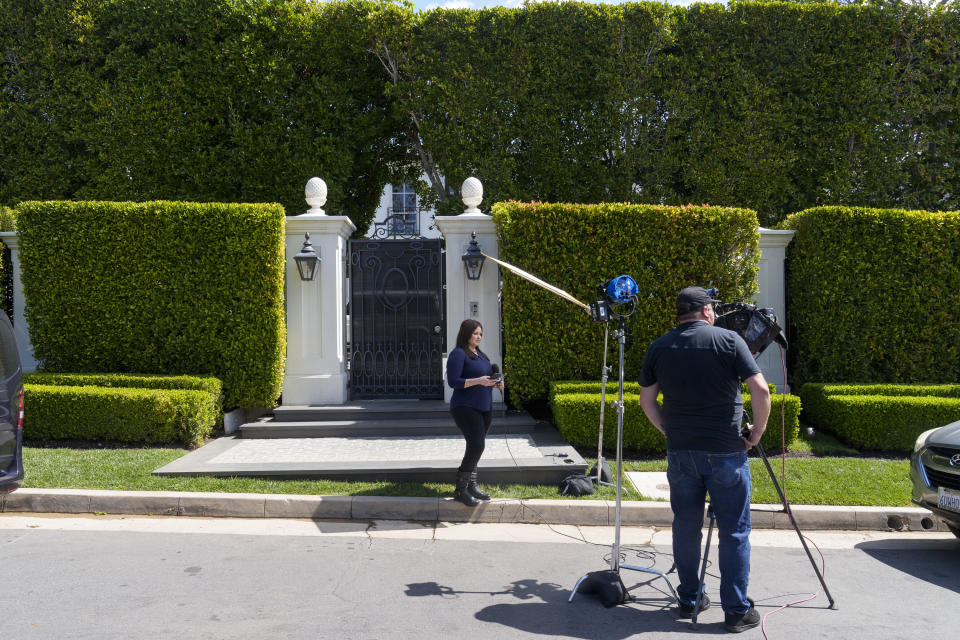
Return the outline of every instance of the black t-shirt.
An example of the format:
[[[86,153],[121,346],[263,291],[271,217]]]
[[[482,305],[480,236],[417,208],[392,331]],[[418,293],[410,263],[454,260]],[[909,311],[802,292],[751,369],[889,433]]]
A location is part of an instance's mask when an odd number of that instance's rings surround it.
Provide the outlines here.
[[[658,382],[663,395],[662,416],[668,450],[695,450],[717,452],[741,452],[745,447],[739,435],[743,409],[740,386],[741,381],[761,372],[743,339],[733,331],[715,327],[702,320],[682,324],[652,342],[647,351],[639,379],[640,385],[646,387]]]

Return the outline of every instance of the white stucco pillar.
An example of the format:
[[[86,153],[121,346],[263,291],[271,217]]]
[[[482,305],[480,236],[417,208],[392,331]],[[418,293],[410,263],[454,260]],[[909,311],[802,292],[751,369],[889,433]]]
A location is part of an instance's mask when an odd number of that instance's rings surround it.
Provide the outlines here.
[[[503,358],[500,334],[501,319],[498,293],[500,277],[498,265],[489,260],[484,261],[479,280],[468,280],[462,257],[471,240],[472,233],[476,231],[476,239],[484,254],[499,258],[497,237],[491,216],[483,214],[478,207],[482,199],[482,184],[475,178],[468,178],[463,184],[461,191],[466,209],[460,216],[437,216],[435,222],[445,241],[446,303],[446,332],[448,353],[456,346],[456,338],[461,322],[468,317],[480,322],[484,330],[481,348],[490,358],[492,362],[503,368]],[[444,398],[448,403],[453,390],[444,381]],[[503,393],[494,389],[494,402],[503,402]],[[506,381],[509,385],[509,371]]]
[[[345,287],[347,240],[357,227],[346,216],[326,216],[322,208],[326,198],[326,185],[317,177],[307,182],[306,197],[312,208],[303,215],[286,217],[286,292],[287,356],[282,398],[283,405],[344,404],[347,399],[347,388],[345,316],[346,294]],[[307,232],[313,246],[320,257],[319,271],[313,281],[302,281],[293,258],[302,249]]]
[[[758,291],[756,302],[758,307],[773,309],[786,334],[785,263],[786,249],[793,237],[795,232],[791,230],[776,230],[760,228],[760,245],[761,255],[758,267]],[[771,344],[757,360],[767,381],[776,384],[778,392],[789,393],[789,387],[787,383],[785,363],[781,361],[781,350],[777,344]],[[785,351],[783,355],[785,361],[786,355]]]
[[[25,316],[25,300],[20,271],[19,246],[19,238],[16,232],[0,232],[0,241],[9,248],[11,255],[13,286],[13,318],[14,332],[23,370],[28,373],[36,370],[38,364],[34,357],[32,344],[29,335],[29,328]]]

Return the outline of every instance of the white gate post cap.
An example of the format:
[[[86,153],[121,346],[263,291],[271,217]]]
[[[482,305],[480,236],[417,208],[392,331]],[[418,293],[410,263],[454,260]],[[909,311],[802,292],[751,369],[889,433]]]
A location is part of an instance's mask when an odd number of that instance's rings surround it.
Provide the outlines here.
[[[462,200],[466,208],[462,215],[475,215],[482,214],[478,207],[482,201],[483,193],[483,189],[481,181],[474,177],[469,177],[462,183],[461,192]]]
[[[305,193],[305,200],[311,206],[307,213],[313,214],[326,215],[322,208],[326,201],[328,189],[325,181],[318,177],[313,177],[306,182]]]

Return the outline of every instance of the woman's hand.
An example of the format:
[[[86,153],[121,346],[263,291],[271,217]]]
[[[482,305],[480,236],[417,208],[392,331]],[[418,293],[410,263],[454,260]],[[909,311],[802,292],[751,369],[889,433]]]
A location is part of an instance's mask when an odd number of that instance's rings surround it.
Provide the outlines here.
[[[499,383],[499,379],[492,376],[484,376],[482,385],[490,387],[496,387]]]
[[[501,384],[498,379],[491,376],[482,376],[477,378],[467,379],[465,382],[465,388],[471,386],[477,386],[494,387]]]

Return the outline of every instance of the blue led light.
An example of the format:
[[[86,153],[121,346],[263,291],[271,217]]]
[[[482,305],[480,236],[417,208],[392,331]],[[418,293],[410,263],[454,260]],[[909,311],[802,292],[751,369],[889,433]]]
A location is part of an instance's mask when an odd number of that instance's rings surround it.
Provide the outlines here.
[[[605,291],[608,298],[612,304],[624,304],[630,302],[638,293],[639,289],[635,280],[630,275],[621,275],[612,279],[607,283]]]

